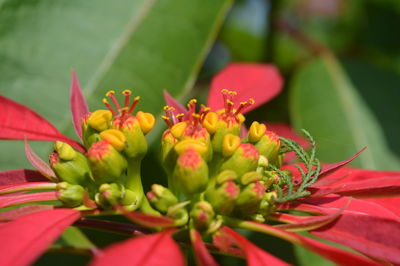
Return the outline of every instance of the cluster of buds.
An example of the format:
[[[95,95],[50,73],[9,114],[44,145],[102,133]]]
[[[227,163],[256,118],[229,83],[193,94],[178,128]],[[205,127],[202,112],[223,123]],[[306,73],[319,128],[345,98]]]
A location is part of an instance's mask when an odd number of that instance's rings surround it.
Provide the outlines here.
[[[168,126],[162,137],[162,162],[168,176],[168,188],[161,187],[154,188],[147,195],[153,207],[159,211],[167,214],[178,205],[189,214],[190,224],[200,231],[211,233],[216,231],[221,223],[221,216],[228,216],[263,221],[272,212],[275,193],[272,184],[284,185],[274,171],[269,170],[271,165],[277,168],[281,166],[283,157],[279,152],[281,144],[279,136],[268,130],[264,124],[253,122],[250,127],[247,136],[241,136],[241,131],[244,126],[245,117],[241,113],[255,101],[251,99],[236,106],[234,100],[236,92],[223,90],[224,108],[215,112],[202,105],[197,111],[196,100],[189,101],[187,110],[183,113],[176,113],[173,107],[166,106],[164,119]],[[183,206],[182,202],[191,202]]]
[[[154,126],[155,120],[152,114],[140,111],[133,115],[132,113],[140,98],[136,96],[131,104],[131,90],[122,91],[124,98],[124,106],[120,105],[115,96],[115,91],[109,91],[103,101],[107,109],[94,111],[82,119],[82,137],[84,145],[87,150],[86,154],[79,152],[66,143],[60,142],[55,143],[53,152],[49,157],[51,167],[61,182],[57,184],[59,198],[66,206],[87,208],[91,205],[95,207],[99,206],[104,209],[112,207],[116,203],[126,206],[132,210],[146,204],[142,201],[147,201],[144,195],[140,177],[140,163],[147,151],[147,144],[145,136]],[[108,102],[107,98],[112,101],[114,107]]]

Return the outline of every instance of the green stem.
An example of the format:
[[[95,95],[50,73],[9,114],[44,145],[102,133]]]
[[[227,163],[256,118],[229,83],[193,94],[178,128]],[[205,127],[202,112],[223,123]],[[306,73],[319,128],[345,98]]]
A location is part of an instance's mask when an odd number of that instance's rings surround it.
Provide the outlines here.
[[[128,161],[127,178],[125,185],[126,188],[131,190],[132,191],[137,195],[138,199],[138,204],[141,211],[147,214],[158,215],[160,215],[160,213],[152,208],[146,197],[144,193],[143,187],[141,179],[141,161],[136,159],[132,159]]]

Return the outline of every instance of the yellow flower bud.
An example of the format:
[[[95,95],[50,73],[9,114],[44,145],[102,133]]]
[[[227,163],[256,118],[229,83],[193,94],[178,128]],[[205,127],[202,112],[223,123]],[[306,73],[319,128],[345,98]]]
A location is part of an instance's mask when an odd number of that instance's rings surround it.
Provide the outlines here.
[[[254,121],[250,127],[248,135],[249,141],[253,143],[258,142],[265,133],[266,132],[266,128],[265,124],[260,124],[259,122],[255,121]]]
[[[217,129],[218,120],[218,116],[217,114],[213,112],[208,112],[210,113],[207,113],[203,122],[203,125],[207,130],[210,134],[216,133],[215,132]]]
[[[89,125],[91,127],[97,130],[98,131],[103,131],[107,129],[108,129],[110,122],[112,118],[112,114],[111,111],[107,110],[95,110],[97,111],[91,113],[89,117],[87,122]]]
[[[230,156],[234,153],[241,143],[240,137],[236,136],[232,134],[228,134],[224,136],[222,146],[222,153],[225,157],[229,157]]]
[[[139,121],[139,123],[144,135],[145,135],[153,129],[155,123],[155,119],[153,115],[151,113],[147,113],[140,111],[138,112],[137,112],[136,116]]]
[[[195,151],[201,155],[203,155],[207,153],[208,149],[206,145],[202,142],[194,140],[188,139],[186,140],[184,140],[177,143],[174,148],[175,150],[178,154],[182,154],[188,150],[191,149],[195,150]]]
[[[54,150],[57,151],[58,155],[59,158],[63,160],[69,161],[74,159],[76,156],[76,151],[68,144],[63,142],[57,141],[56,141],[54,145]]]
[[[170,130],[171,133],[175,138],[180,139],[182,136],[187,126],[188,125],[184,122],[182,122],[175,124]]]
[[[105,140],[110,144],[118,151],[120,151],[124,149],[126,141],[125,135],[120,131],[115,129],[109,129],[100,133],[100,137],[104,140]]]

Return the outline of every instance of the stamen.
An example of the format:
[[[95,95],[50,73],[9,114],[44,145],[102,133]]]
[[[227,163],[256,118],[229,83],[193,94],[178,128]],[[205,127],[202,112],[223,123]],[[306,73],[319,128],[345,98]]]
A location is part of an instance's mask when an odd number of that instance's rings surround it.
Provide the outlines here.
[[[226,101],[227,105],[226,111],[227,115],[229,112],[230,114],[233,109],[234,103],[232,100],[231,100],[229,99]]]
[[[235,115],[237,115],[241,113],[248,107],[254,104],[255,103],[254,99],[250,98],[248,102],[241,102],[239,107],[238,108],[235,113]]]
[[[121,109],[119,104],[114,95],[115,93],[115,91],[113,90],[108,91],[105,95],[107,97],[108,97],[112,100],[115,105],[117,110],[120,111],[120,109]]]
[[[107,108],[108,109],[110,110],[113,115],[114,116],[116,116],[117,115],[113,108],[112,107],[108,102],[106,98],[103,98],[102,100],[105,105]]]
[[[127,110],[130,102],[130,99],[131,91],[129,90],[125,90],[121,93],[125,96],[125,101],[124,108],[125,106]]]
[[[128,113],[132,113],[135,107],[139,101],[140,100],[140,96],[136,96],[134,99],[132,104],[130,108],[129,109]]]
[[[183,120],[183,118],[185,114],[184,113],[180,113],[176,115],[176,117],[178,120],[178,122],[182,122]]]
[[[161,116],[163,120],[164,120],[168,127],[169,128],[173,127],[172,126],[170,122],[170,121],[169,117],[165,116]]]

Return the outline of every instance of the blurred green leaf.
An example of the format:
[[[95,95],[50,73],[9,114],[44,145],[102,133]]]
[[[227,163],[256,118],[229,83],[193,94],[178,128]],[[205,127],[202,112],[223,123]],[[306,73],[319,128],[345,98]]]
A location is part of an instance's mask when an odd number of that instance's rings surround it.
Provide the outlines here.
[[[95,248],[95,245],[83,234],[79,228],[73,226],[69,226],[62,234],[56,243],[52,244],[56,246],[68,247],[81,248],[90,249]]]
[[[0,73],[1,71],[0,86],[3,94],[28,106],[35,110],[60,128],[72,135],[68,101],[70,77],[69,70],[75,68],[92,110],[101,106],[101,98],[108,89],[133,89],[134,95],[141,95],[142,100],[138,108],[157,114],[161,111],[163,105],[162,90],[167,88],[174,96],[182,94],[192,86],[200,66],[232,1],[228,0],[172,0],[168,1],[156,0],[124,0],[117,3],[105,0],[94,1],[14,0],[5,0],[0,7]],[[7,155],[2,154],[0,168],[5,169],[29,166],[25,163],[21,163],[21,146],[8,144],[0,144],[0,149],[9,151]],[[48,150],[48,146],[42,148],[43,152]],[[153,138],[159,134],[154,133]]]
[[[339,64],[333,56],[324,54],[305,65],[296,73],[291,84],[290,106],[291,118],[296,129],[305,128],[315,137],[319,146],[319,156],[323,161],[332,162],[344,160],[366,145],[368,149],[352,163],[355,166],[372,169],[399,169],[400,165],[399,160],[389,151],[379,124],[354,88]]]

